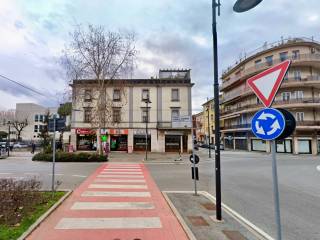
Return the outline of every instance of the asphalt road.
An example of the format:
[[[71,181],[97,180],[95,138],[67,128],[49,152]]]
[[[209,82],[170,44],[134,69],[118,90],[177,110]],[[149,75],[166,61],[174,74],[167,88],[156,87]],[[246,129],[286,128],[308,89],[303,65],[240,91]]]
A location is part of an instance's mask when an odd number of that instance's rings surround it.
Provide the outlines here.
[[[222,201],[269,234],[274,237],[276,236],[276,228],[274,218],[274,208],[272,182],[271,161],[271,156],[263,153],[233,152],[222,152]],[[281,211],[281,216],[283,232],[283,239],[292,240],[320,240],[320,172],[316,169],[320,162],[320,156],[297,155],[277,154],[278,160],[278,169]],[[148,167],[161,190],[193,190],[193,183],[191,179],[191,175],[190,164],[171,164],[165,165],[161,164],[149,164]],[[200,181],[198,182],[199,190],[207,191],[215,195],[214,161],[208,159],[207,150],[201,149],[198,153],[201,157],[202,161],[199,165],[200,177]]]
[[[280,196],[283,233],[283,239],[290,240],[320,240],[320,156],[277,154]],[[271,155],[256,153],[222,151],[222,201],[269,234],[275,238],[276,232],[276,227],[274,223],[274,213],[271,166]],[[185,155],[183,163],[174,163],[173,158],[166,162],[167,155],[162,155],[161,163],[154,161],[146,164],[157,184],[161,190],[193,190],[193,183],[191,179],[191,173],[190,164]],[[0,160],[0,178],[7,177],[26,178],[35,176],[43,182],[43,189],[51,189],[51,176],[52,164],[45,162],[31,162],[31,153],[16,153],[16,157]],[[56,179],[61,182],[60,189],[74,189],[102,163],[56,163]],[[199,166],[200,178],[198,185],[199,190],[208,191],[215,196],[214,163],[213,159],[208,159],[207,149],[201,149],[197,152],[201,158]],[[144,156],[123,154],[115,156],[115,160],[120,159],[137,162],[142,160]],[[152,157],[161,158],[156,155]]]
[[[52,164],[47,162],[33,162],[31,159],[32,155],[28,152],[18,152],[12,154],[15,156],[5,159],[0,159],[0,178],[14,178],[18,179],[25,178],[31,178],[35,177],[42,182],[42,188],[46,190],[50,190],[52,185]],[[61,162],[55,164],[55,182],[61,182],[57,189],[73,189],[86,179],[98,166],[102,163],[59,163]]]

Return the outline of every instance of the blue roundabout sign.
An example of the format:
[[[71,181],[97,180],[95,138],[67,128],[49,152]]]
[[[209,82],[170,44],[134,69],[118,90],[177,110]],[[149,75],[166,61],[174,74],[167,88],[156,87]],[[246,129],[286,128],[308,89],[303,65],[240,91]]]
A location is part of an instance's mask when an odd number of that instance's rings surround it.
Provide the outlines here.
[[[277,138],[282,134],[285,129],[286,121],[284,116],[279,110],[272,108],[264,108],[256,113],[253,118],[251,123],[252,133],[259,138],[266,140],[273,140]]]

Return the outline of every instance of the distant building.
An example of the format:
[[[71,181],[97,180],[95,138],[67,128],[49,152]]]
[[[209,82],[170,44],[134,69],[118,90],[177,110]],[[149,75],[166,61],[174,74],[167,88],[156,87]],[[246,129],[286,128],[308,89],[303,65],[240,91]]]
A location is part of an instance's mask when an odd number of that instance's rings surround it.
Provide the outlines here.
[[[275,98],[273,107],[286,109],[293,114],[297,122],[296,131],[289,138],[277,142],[277,152],[300,154],[318,154],[320,151],[320,44],[312,39],[296,38],[284,40],[265,46],[228,69],[222,75],[222,84],[220,89],[223,94],[221,102],[221,117],[224,121],[224,126],[222,132],[225,147],[231,149],[236,149],[254,151],[270,151],[269,143],[259,139],[254,136],[251,131],[251,120],[255,112],[263,106],[259,99],[255,96],[253,92],[248,86],[246,82],[248,78],[259,73],[264,70],[285,60],[289,59],[293,60],[291,66]]]
[[[111,151],[145,151],[146,133],[146,122],[148,122],[148,131],[147,138],[148,150],[154,152],[186,152],[192,149],[191,127],[181,123],[171,121],[182,118],[191,122],[191,89],[194,83],[191,83],[190,70],[159,70],[159,78],[139,79],[106,80],[111,82],[106,88],[106,94],[111,98],[108,102],[110,109],[110,119],[105,123],[105,127],[100,134],[94,124],[94,111],[97,107],[97,94],[98,82],[94,80],[74,80],[71,85],[73,93],[73,99],[72,103],[73,107],[71,131],[71,142],[74,147],[79,150],[89,150],[94,148],[97,144],[99,134],[105,135]],[[147,99],[151,99],[147,109],[146,102]],[[120,94],[121,87],[125,94]]]
[[[59,108],[49,108],[33,103],[17,103],[16,106],[16,111],[15,115],[16,119],[20,121],[25,121],[23,120],[27,119],[28,124],[23,130],[21,134],[21,136],[22,140],[29,141],[33,140],[38,141],[36,140],[41,140],[40,135],[41,130],[46,126],[45,121],[46,114],[49,112],[51,114],[57,114],[57,109]]]
[[[214,100],[213,98],[206,101],[206,102],[202,104],[203,110],[203,118],[202,116],[203,123],[204,143],[209,144],[209,135],[210,137],[210,144],[214,144],[214,135],[215,123],[214,104]]]
[[[204,119],[203,112],[199,112],[201,113],[194,114],[193,117],[193,130],[195,138],[198,142],[204,142],[205,140],[204,122],[203,117]]]

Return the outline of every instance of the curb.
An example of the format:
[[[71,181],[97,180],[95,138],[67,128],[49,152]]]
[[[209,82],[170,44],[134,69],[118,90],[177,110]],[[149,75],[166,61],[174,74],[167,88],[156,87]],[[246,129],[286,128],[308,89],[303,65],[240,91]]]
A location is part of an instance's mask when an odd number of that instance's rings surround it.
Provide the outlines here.
[[[224,210],[241,224],[248,229],[251,233],[255,235],[259,238],[263,240],[274,240],[274,238],[273,238],[261,229],[256,226],[251,222],[243,217],[238,213],[223,203],[222,202],[222,206]],[[215,202],[216,202],[216,198],[212,195],[205,191],[199,191],[201,192],[199,193]]]
[[[30,226],[17,240],[23,240],[27,237],[43,222],[56,208],[61,205],[63,201],[67,199],[71,194],[74,191],[70,190],[66,190],[67,192],[65,195],[48,210],[42,215],[37,220],[37,221]]]
[[[184,230],[190,240],[197,240],[193,233],[186,223],[185,222],[182,217],[178,211],[175,207],[165,191],[162,191],[162,193],[169,206],[177,218],[180,224]]]
[[[238,213],[223,203],[222,202],[222,207],[225,212],[226,212],[242,225],[249,231],[257,237],[262,240],[276,240],[273,238],[261,229],[254,225],[253,223],[246,219]],[[212,201],[212,202],[216,203],[216,198],[212,195],[209,193],[205,191],[198,191],[198,194],[200,194],[206,197]],[[194,193],[194,191],[162,191],[165,193]],[[178,217],[179,221],[181,220]],[[181,217],[179,213],[178,213],[180,217]],[[187,228],[190,230],[188,227]]]

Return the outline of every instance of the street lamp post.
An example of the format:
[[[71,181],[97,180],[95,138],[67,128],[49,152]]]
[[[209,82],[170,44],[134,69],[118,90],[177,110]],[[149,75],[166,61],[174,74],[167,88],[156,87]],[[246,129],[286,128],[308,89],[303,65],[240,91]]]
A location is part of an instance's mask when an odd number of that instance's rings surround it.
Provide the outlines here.
[[[219,102],[219,93],[218,70],[218,65],[217,42],[217,24],[216,19],[217,11],[218,9],[218,17],[220,14],[220,0],[212,0],[212,24],[213,46],[213,54],[214,76],[214,99],[215,121],[215,167],[216,189],[216,218],[219,222],[222,220],[221,197],[221,180],[220,157],[220,124],[219,119],[220,121]],[[236,12],[244,12],[249,10],[253,8],[264,0],[238,0],[234,5],[233,10]]]
[[[151,103],[150,98],[149,100],[149,95],[146,100],[145,98],[146,108],[146,117],[145,121],[146,125],[146,138],[145,143],[146,141],[145,146],[145,160],[147,161],[148,144],[148,129],[149,113],[149,108],[148,104]]]
[[[8,126],[8,137],[7,138],[8,142],[7,147],[8,145],[8,153],[7,153],[9,158],[10,154],[10,135],[11,129],[10,128],[11,122],[9,121],[7,122]]]
[[[209,104],[207,107],[208,117],[207,115],[208,118],[208,122],[207,120],[208,124],[208,145],[209,147],[208,146],[209,152],[209,158],[211,158],[211,154],[210,141],[211,136],[210,135],[210,128],[209,113]]]

